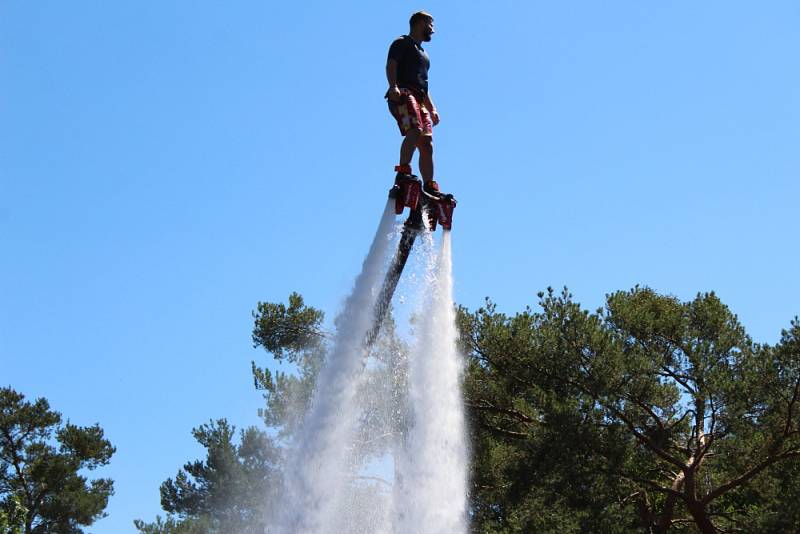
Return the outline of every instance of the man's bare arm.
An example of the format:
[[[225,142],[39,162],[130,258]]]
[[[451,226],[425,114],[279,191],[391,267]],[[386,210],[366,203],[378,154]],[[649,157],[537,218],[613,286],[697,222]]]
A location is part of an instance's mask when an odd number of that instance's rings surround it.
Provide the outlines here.
[[[393,59],[388,59],[386,67],[386,76],[389,84],[389,88],[385,96],[390,100],[395,101],[399,101],[401,97],[401,94],[397,86],[397,78],[398,62]]]
[[[428,92],[425,97],[425,104],[430,112],[433,125],[437,125],[440,120],[438,112],[435,105],[432,100]]]

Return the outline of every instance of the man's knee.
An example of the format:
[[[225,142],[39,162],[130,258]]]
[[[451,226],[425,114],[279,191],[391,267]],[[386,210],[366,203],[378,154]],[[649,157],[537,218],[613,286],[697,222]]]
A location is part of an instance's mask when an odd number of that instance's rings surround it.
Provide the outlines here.
[[[419,140],[422,135],[422,128],[412,128],[408,130],[405,136],[409,141],[418,144]]]

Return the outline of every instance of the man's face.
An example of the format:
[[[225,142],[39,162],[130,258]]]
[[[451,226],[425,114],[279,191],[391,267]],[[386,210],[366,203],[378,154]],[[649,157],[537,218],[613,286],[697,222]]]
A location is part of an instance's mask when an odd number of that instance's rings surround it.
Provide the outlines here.
[[[431,37],[434,33],[434,25],[433,20],[429,20],[420,23],[422,26],[423,42],[427,42],[431,40]]]

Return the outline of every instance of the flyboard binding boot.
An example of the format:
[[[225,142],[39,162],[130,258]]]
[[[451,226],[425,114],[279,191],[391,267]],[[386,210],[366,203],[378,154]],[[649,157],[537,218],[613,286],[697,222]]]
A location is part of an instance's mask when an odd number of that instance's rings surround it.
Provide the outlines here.
[[[397,172],[394,185],[389,192],[389,197],[395,199],[395,213],[400,215],[407,206],[412,212],[417,209],[419,203],[421,188],[421,182],[416,175],[411,174],[411,169],[409,165],[399,165],[394,168]]]
[[[435,231],[437,223],[441,225],[443,229],[450,230],[452,225],[452,215],[457,203],[452,194],[447,194],[441,193],[437,182],[433,180],[429,180],[424,184],[422,197],[423,203],[428,219],[430,230]]]
[[[437,223],[445,229],[450,230],[452,225],[452,214],[457,202],[451,194],[444,194],[439,191],[438,184],[432,180],[426,182],[424,187],[416,175],[411,174],[410,165],[399,165],[394,168],[397,172],[395,183],[389,193],[389,197],[395,199],[395,214],[401,214],[406,206],[411,211],[405,224],[408,228],[419,230],[423,229],[424,225],[422,217],[424,209],[428,219],[428,225],[431,231],[435,231]]]
[[[396,168],[397,174],[394,185],[389,192],[389,198],[395,200],[395,212],[400,215],[405,207],[409,207],[410,213],[403,230],[394,256],[388,268],[375,308],[374,320],[364,339],[364,346],[367,351],[376,339],[389,307],[393,295],[416,238],[425,227],[423,216],[423,210],[428,217],[428,226],[432,232],[438,223],[449,232],[452,222],[452,213],[457,203],[451,194],[441,194],[436,183],[429,180],[424,189],[420,180],[412,173],[408,165]]]

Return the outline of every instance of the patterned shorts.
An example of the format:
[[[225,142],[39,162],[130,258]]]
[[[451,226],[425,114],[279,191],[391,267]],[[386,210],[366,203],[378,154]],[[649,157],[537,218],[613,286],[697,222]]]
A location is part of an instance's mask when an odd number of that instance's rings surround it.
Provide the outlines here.
[[[424,98],[422,94],[416,91],[411,90],[404,88],[400,88],[401,98],[400,102],[388,101],[389,110],[396,120],[401,133],[404,137],[411,129],[420,129],[424,135],[432,135],[432,122],[430,114],[424,103]]]

